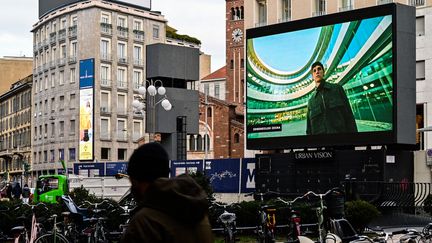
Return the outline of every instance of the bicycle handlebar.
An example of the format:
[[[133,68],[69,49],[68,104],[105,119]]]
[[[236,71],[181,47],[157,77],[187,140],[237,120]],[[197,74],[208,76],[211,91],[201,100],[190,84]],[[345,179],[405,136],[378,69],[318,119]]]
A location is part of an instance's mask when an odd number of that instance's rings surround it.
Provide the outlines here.
[[[105,199],[104,198],[101,202],[97,202],[93,203],[87,200],[83,201],[80,207],[84,205],[84,204],[87,205],[92,206],[96,208],[101,205],[106,204],[104,203],[109,203],[109,200]]]
[[[307,193],[302,196],[304,197],[308,197],[306,196],[311,195],[322,198],[323,197],[327,196],[328,195],[332,192],[339,190],[340,189],[336,187],[334,188],[333,188],[322,194],[316,193],[312,191],[308,191]]]

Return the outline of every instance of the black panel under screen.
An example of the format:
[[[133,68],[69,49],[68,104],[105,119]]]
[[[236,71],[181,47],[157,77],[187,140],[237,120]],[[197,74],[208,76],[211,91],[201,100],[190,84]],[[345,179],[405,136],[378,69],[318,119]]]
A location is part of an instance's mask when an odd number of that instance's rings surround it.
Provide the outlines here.
[[[275,149],[340,146],[379,145],[410,145],[415,143],[415,125],[414,121],[415,97],[415,74],[413,77],[411,60],[415,55],[415,37],[404,29],[415,19],[415,8],[398,4],[388,4],[378,6],[260,27],[247,30],[246,46],[248,61],[246,65],[247,87],[246,110],[247,149]],[[329,71],[326,80],[342,86],[348,98],[356,122],[357,132],[336,131],[325,134],[308,133],[306,128],[308,107],[308,101],[313,94],[313,80],[308,75],[311,62],[324,59],[327,55],[328,60],[325,64]],[[290,38],[314,29],[321,29],[315,50],[322,48],[322,55],[315,54],[307,57],[302,64],[285,64],[283,57],[278,60],[275,56],[283,56],[269,49],[276,44],[288,49],[289,44],[281,44],[291,40]],[[338,56],[344,48],[336,45],[335,39],[341,36],[341,32],[345,34],[343,41],[347,41],[347,46],[358,45],[355,53],[356,58],[344,60],[348,54],[340,54],[339,61],[333,61],[332,55]],[[317,45],[327,39],[328,47],[324,48]],[[368,30],[373,34],[374,39],[363,33]],[[299,54],[290,54],[297,59]],[[358,51],[364,47],[366,52]],[[365,43],[360,44],[361,37]],[[345,27],[348,31],[342,32]],[[348,35],[352,32],[353,36]],[[333,50],[332,45],[336,46]]]

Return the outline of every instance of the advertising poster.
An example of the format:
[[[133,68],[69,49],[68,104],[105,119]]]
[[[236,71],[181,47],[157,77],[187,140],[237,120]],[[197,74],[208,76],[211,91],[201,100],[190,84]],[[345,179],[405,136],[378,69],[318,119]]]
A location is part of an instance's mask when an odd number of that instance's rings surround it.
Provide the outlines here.
[[[222,193],[238,193],[239,189],[240,165],[240,159],[217,159],[213,160],[206,160],[206,174],[209,179],[214,191]]]
[[[94,117],[94,88],[94,59],[89,59],[85,60],[80,60],[80,94],[79,127],[79,160],[83,161],[88,160],[93,160],[93,140],[94,123],[93,125]]]

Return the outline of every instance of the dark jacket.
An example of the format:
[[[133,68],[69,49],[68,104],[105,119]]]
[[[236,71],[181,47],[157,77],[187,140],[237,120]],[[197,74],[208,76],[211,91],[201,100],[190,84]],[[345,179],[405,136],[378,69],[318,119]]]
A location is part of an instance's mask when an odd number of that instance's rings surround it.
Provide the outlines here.
[[[31,189],[27,186],[24,186],[22,190],[22,197],[25,198],[29,198],[31,193],[30,190]]]
[[[309,135],[339,133],[352,133],[357,132],[357,127],[354,118],[353,113],[346,95],[341,85],[328,83],[323,81],[314,92],[308,102],[307,123],[306,133]]]
[[[189,176],[183,175],[171,179],[163,178],[158,179],[150,185],[146,192],[146,195],[140,204],[140,208],[133,216],[123,237],[122,242],[127,243],[131,242],[152,243],[166,242],[175,243],[208,243],[213,242],[213,237],[210,224],[207,216],[208,210],[207,195],[195,181]]]

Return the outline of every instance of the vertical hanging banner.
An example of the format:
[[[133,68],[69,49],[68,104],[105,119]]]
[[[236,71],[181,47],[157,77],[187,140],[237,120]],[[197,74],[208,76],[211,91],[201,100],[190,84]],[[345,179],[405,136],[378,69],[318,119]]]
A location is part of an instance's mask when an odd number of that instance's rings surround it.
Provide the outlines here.
[[[79,78],[80,96],[80,108],[79,115],[80,119],[79,126],[79,161],[93,160],[94,155],[93,150],[93,146],[94,140],[93,136],[94,115],[94,58],[90,59],[80,60],[80,68],[79,66],[80,74]]]

